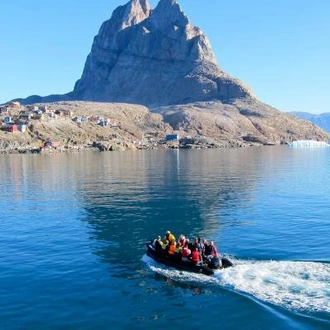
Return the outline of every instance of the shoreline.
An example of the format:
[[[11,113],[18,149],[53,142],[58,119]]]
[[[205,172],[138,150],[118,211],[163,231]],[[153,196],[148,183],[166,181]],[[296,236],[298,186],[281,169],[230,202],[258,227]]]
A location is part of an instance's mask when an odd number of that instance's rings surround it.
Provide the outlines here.
[[[208,143],[200,144],[184,144],[176,143],[167,144],[163,142],[159,142],[157,146],[153,145],[148,147],[128,147],[126,148],[122,147],[116,148],[110,147],[100,143],[96,143],[91,146],[65,146],[57,148],[32,148],[28,147],[24,148],[6,149],[0,149],[0,155],[13,154],[45,154],[68,153],[74,153],[90,151],[99,152],[109,152],[122,151],[120,152],[131,151],[155,150],[168,149],[188,150],[211,149],[228,149],[256,147],[264,146],[268,146],[271,144],[239,145],[234,146],[224,145],[215,145],[214,142],[207,144]]]

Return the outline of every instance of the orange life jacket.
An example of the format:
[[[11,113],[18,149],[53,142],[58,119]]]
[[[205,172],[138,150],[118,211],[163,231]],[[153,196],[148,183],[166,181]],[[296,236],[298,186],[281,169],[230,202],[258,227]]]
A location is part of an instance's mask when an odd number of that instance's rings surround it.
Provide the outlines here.
[[[176,245],[174,244],[170,244],[169,246],[168,253],[172,255],[175,254],[176,249]]]

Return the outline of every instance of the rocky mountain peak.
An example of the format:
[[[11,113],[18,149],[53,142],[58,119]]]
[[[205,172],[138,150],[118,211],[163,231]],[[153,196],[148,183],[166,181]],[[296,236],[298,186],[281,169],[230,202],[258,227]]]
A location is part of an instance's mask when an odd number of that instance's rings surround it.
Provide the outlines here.
[[[153,11],[151,20],[153,25],[158,28],[161,29],[168,27],[170,25],[182,28],[185,28],[189,22],[189,21],[176,0],[160,0],[154,11]]]
[[[160,34],[162,43],[158,47],[158,48],[167,52],[161,52],[173,55],[169,60],[199,60],[203,59],[211,62],[216,63],[216,59],[213,52],[210,44],[207,38],[200,29],[192,25],[176,0],[160,0],[160,1],[147,22],[144,22],[152,32]],[[178,40],[182,41],[183,38],[185,42],[173,42],[174,40]]]
[[[110,102],[122,102],[140,104],[153,108],[166,105],[183,104],[200,101],[219,100],[224,103],[241,98],[254,98],[252,91],[245,84],[223,72],[218,65],[210,43],[205,34],[197,27],[192,24],[181,8],[177,0],[160,0],[153,11],[148,0],[131,0],[115,9],[110,19],[102,24],[98,34],[94,39],[90,54],[87,57],[81,78],[77,81],[72,92],[62,95],[50,95],[45,97],[31,96],[23,102],[47,102],[63,100],[76,100]]]
[[[107,48],[113,41],[114,36],[120,31],[135,25],[148,18],[151,12],[151,8],[148,0],[130,0],[126,5],[120,6],[115,9],[110,19],[102,24],[99,33],[95,38],[101,47]]]
[[[149,4],[148,0],[131,0],[130,2],[125,5],[127,6],[123,6],[122,27],[122,28],[126,28],[139,23],[148,17],[149,17],[151,10],[150,4]]]
[[[158,106],[216,99],[224,101],[244,97],[253,97],[252,93],[247,86],[221,71],[217,64],[210,44],[207,38],[200,29],[192,25],[176,0],[160,0],[155,9],[151,10],[148,0],[131,0],[125,5],[117,8],[110,19],[101,26],[99,34],[95,37],[91,52],[87,58],[81,79],[77,82],[72,94],[73,98],[83,100],[138,103],[152,107]]]

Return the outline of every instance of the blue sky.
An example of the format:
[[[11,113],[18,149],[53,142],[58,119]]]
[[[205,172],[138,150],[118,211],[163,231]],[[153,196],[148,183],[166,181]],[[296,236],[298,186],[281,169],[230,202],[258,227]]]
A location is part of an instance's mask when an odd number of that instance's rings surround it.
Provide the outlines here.
[[[177,0],[192,23],[202,29],[209,39],[220,66],[224,71],[248,84],[260,100],[284,111],[304,111],[314,113],[330,112],[330,0],[276,0],[272,1],[256,0]],[[75,81],[80,78],[86,58],[91,48],[93,40],[103,21],[109,19],[113,11],[117,6],[125,4],[129,0],[97,0],[93,1],[61,0],[0,0],[0,103],[19,97],[26,97],[33,94],[41,95],[60,94],[72,91]],[[149,0],[153,8],[157,4],[158,0]]]

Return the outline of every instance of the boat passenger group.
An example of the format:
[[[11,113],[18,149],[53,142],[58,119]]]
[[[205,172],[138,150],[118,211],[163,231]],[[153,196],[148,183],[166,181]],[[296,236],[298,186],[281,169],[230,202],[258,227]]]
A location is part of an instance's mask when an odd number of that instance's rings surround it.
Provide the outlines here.
[[[180,236],[178,241],[176,241],[175,236],[169,231],[167,231],[163,239],[159,236],[153,241],[153,245],[156,251],[163,253],[165,255],[172,257],[181,258],[182,261],[187,262],[193,262],[197,264],[201,263],[204,261],[211,261],[212,258],[218,258],[218,252],[213,240],[209,242],[205,239],[195,238],[193,242],[188,239],[182,234]]]

